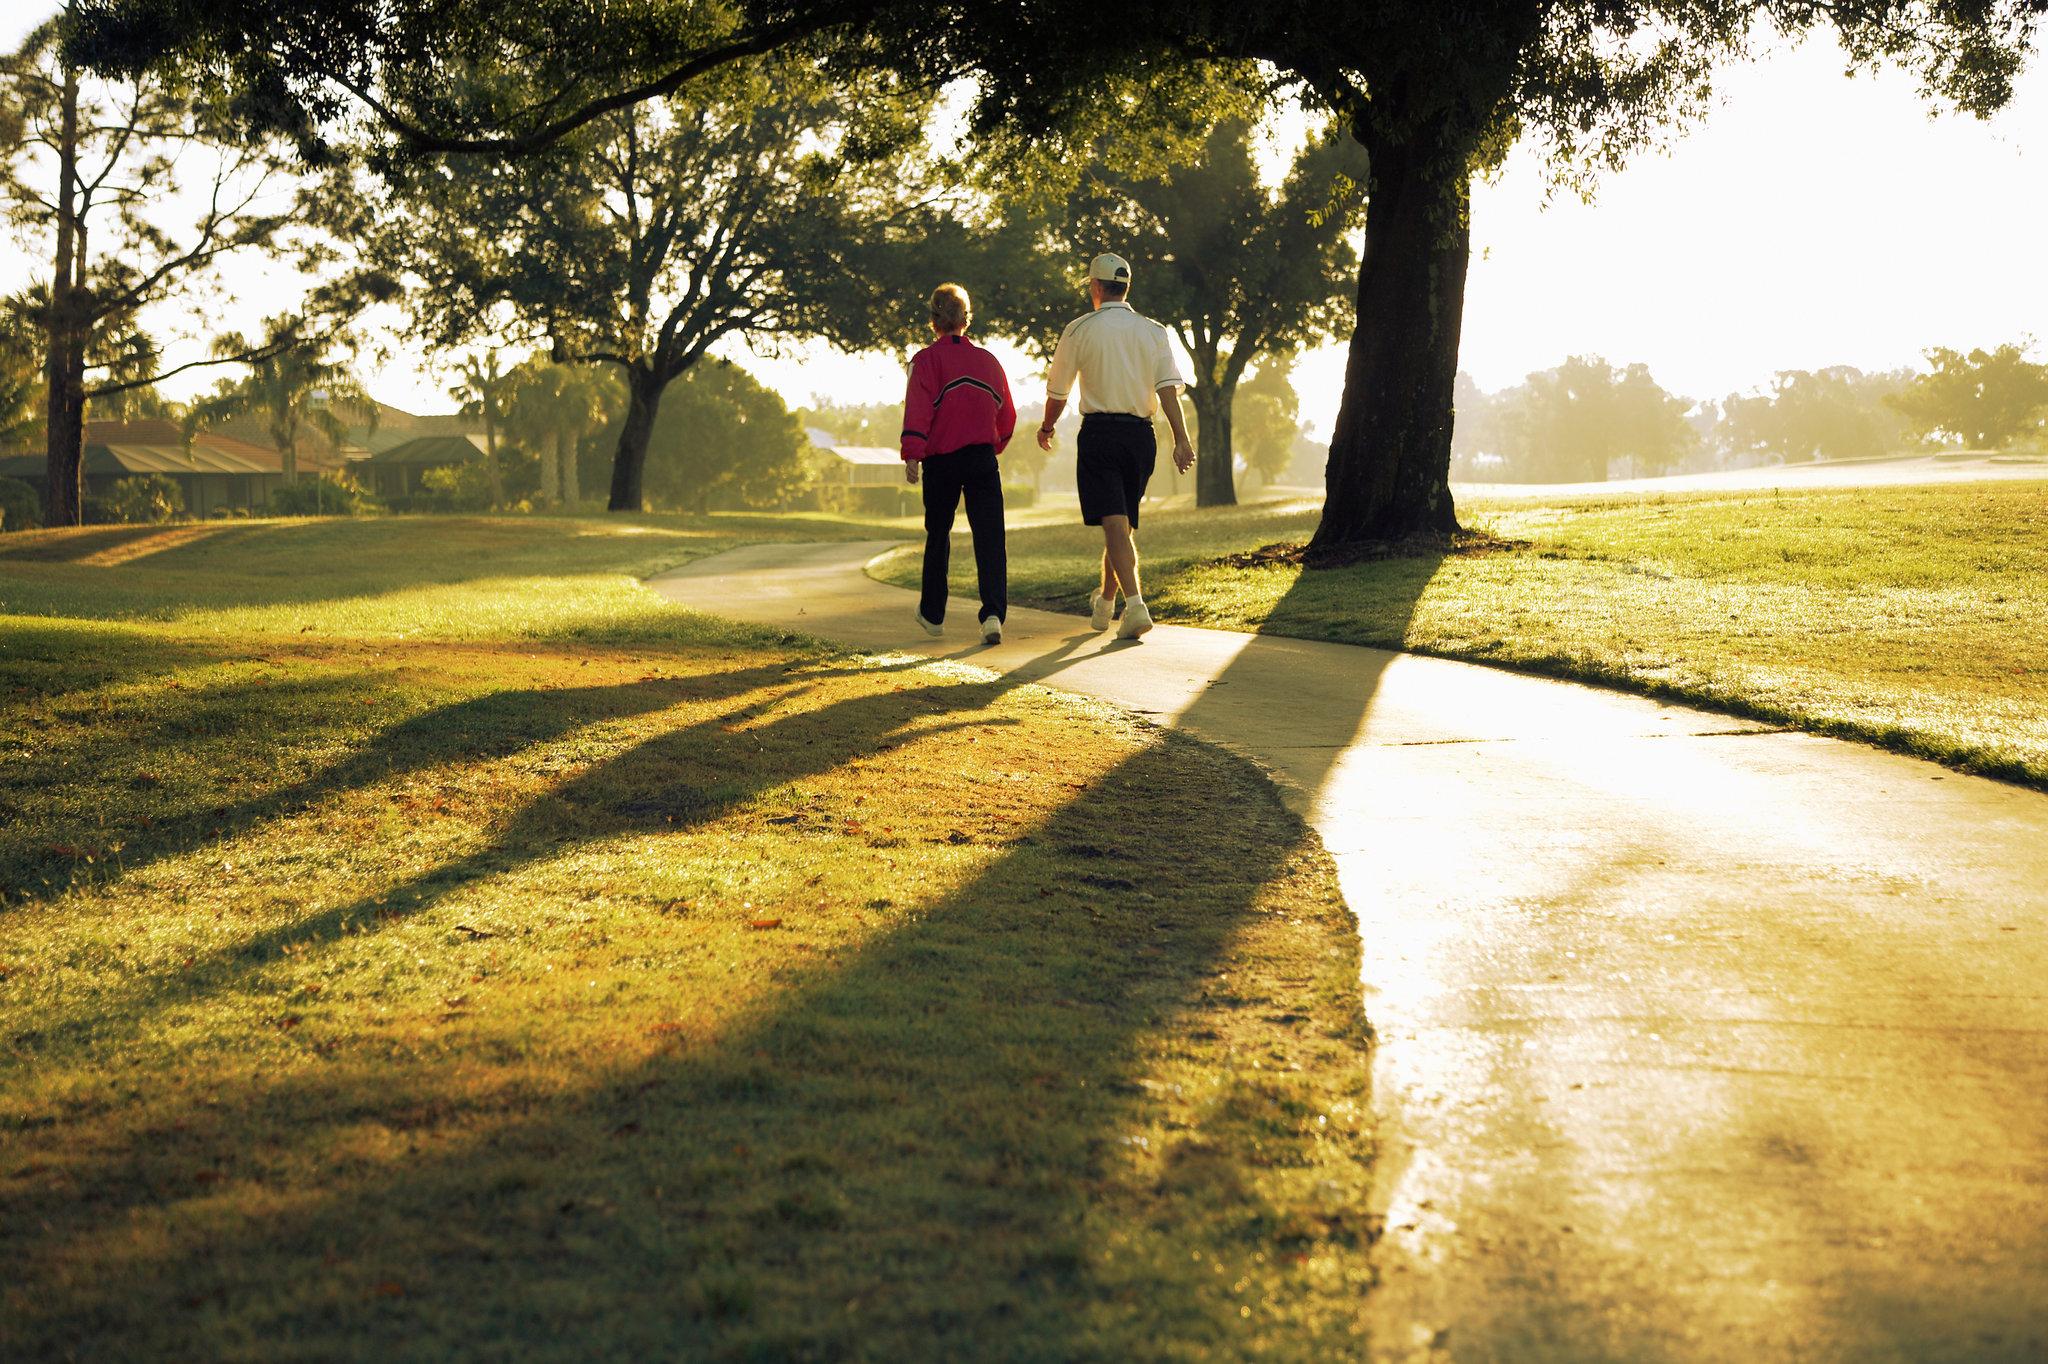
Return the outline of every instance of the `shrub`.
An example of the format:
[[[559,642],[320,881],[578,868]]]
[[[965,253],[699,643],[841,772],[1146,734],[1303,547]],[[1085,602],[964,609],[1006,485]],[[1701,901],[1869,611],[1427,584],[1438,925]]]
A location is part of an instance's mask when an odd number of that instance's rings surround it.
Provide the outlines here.
[[[419,508],[450,512],[488,511],[491,507],[489,472],[483,459],[476,459],[460,464],[427,469],[421,475],[422,492],[435,494],[431,507]],[[423,503],[428,500],[423,496],[416,500]]]
[[[176,482],[161,474],[147,474],[116,479],[104,493],[86,497],[82,508],[84,521],[89,524],[154,524],[168,521],[184,512],[183,493]]]
[[[270,511],[279,516],[358,516],[378,510],[377,502],[345,472],[302,477],[298,481],[273,490],[270,500]]]
[[[0,531],[27,529],[40,524],[40,500],[31,484],[14,478],[0,477]]]
[[[1032,507],[1035,503],[1038,495],[1036,487],[1032,484],[1006,483],[1001,486],[1005,507],[1017,509]]]

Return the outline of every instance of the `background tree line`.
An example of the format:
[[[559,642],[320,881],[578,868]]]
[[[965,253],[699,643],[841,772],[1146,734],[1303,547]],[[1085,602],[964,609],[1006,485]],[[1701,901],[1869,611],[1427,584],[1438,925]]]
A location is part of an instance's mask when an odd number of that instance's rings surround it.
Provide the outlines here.
[[[1923,449],[2038,450],[2048,454],[2048,365],[2030,358],[2031,343],[2010,343],[1988,350],[1929,349],[1925,369],[1866,373],[1848,365],[1779,373],[1758,391],[1702,402],[1668,393],[1642,364],[1616,366],[1599,357],[1571,357],[1557,367],[1529,375],[1522,384],[1488,394],[1464,373],[1458,379],[1454,472],[1472,481],[1574,482],[1746,465],[1878,457]]]

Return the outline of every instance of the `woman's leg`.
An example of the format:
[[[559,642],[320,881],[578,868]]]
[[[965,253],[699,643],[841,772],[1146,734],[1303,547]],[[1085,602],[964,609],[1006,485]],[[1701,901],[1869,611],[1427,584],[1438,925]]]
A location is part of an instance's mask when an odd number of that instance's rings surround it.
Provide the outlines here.
[[[919,471],[926,533],[919,611],[923,618],[935,625],[943,623],[947,600],[950,557],[950,535],[961,491],[952,463],[953,455],[927,457]]]
[[[984,453],[977,452],[968,471],[964,471],[963,484],[967,516],[971,528],[981,605],[978,620],[1007,618],[1007,575],[1006,534],[1000,468],[993,448]]]

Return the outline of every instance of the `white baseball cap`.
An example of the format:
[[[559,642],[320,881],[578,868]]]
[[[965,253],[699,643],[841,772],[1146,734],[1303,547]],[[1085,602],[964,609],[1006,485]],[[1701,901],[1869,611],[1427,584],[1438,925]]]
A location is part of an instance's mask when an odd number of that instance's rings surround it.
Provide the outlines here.
[[[1133,274],[1128,262],[1118,255],[1106,253],[1094,257],[1089,273],[1089,279],[1113,283],[1130,284]]]

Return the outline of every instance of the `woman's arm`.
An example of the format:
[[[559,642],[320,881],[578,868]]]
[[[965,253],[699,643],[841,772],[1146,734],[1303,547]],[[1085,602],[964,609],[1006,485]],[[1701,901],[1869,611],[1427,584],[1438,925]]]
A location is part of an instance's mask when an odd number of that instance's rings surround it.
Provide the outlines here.
[[[936,397],[931,364],[922,350],[912,361],[906,397],[900,448],[900,456],[904,461],[913,463],[925,458],[927,434],[933,416]]]

